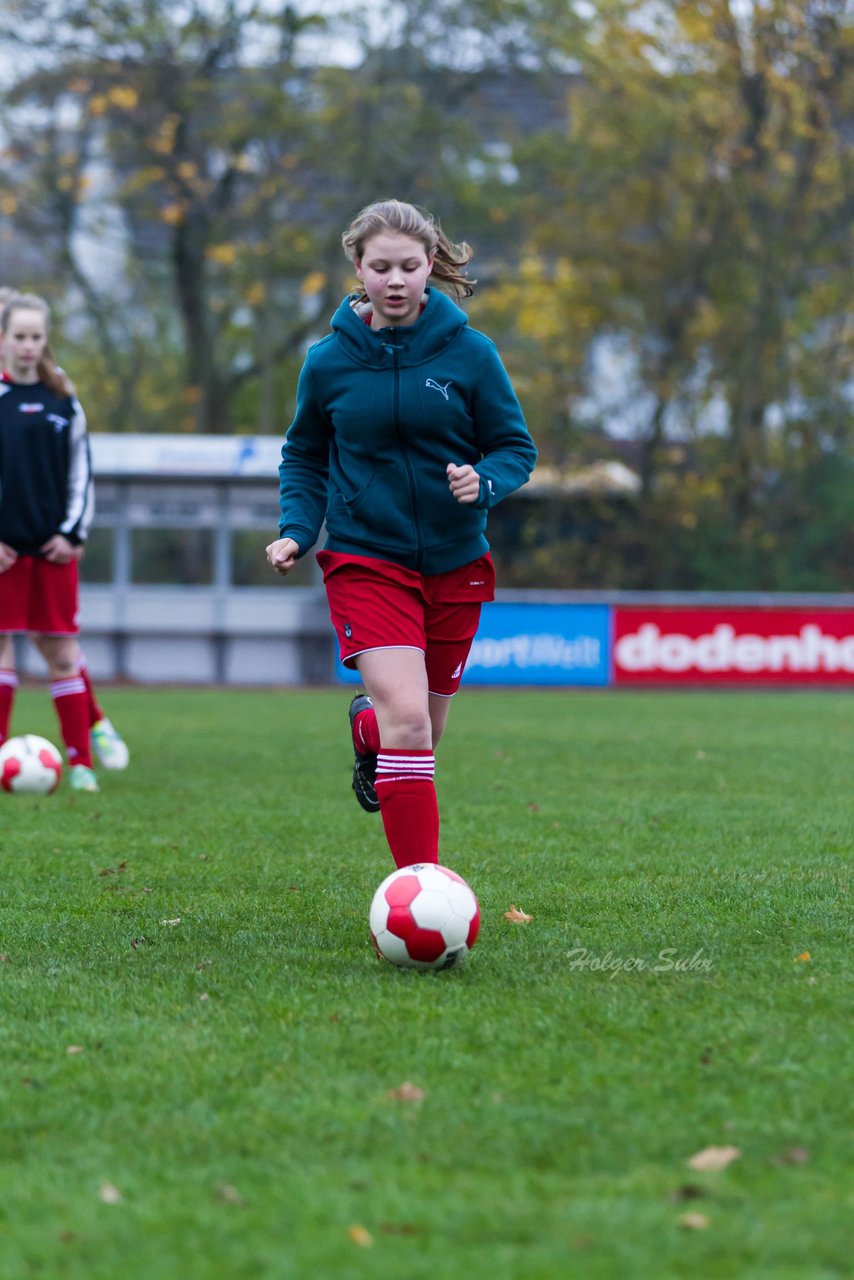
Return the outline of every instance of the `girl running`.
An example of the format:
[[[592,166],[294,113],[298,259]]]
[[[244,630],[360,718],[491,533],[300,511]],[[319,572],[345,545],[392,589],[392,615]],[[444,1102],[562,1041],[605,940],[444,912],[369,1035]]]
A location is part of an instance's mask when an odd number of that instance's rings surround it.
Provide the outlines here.
[[[281,453],[279,538],[266,548],[269,564],[284,575],[314,544],[325,519],[328,538],[318,555],[343,664],[357,668],[366,691],[352,699],[349,716],[355,754],[353,789],[363,809],[379,812],[396,866],[438,861],[439,818],[434,783],[434,756],[477,629],[482,603],[494,598],[494,571],[485,531],[488,510],[528,480],[537,456],[517,398],[493,342],[472,328],[457,303],[472,294],[475,282],[463,272],[472,255],[468,244],[452,244],[430,217],[410,204],[388,199],[362,209],[342,238],[361,287],[342,302],[332,319],[332,332],[309,350],[299,379],[296,412]]]

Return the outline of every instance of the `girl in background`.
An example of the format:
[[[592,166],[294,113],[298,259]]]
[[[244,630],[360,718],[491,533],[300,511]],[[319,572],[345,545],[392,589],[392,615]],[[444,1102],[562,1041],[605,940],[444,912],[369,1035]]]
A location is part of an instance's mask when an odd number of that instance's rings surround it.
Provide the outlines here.
[[[85,415],[64,372],[55,365],[48,347],[49,306],[39,296],[13,293],[5,298],[0,315],[0,353],[4,369],[0,383],[0,745],[8,735],[16,682],[13,633],[29,633],[47,663],[52,693],[69,762],[69,780],[73,790],[98,791],[91,755],[92,743],[105,767],[123,769],[128,763],[128,749],[98,705],[77,641],[79,602],[78,566],[93,513],[92,477]]]
[[[268,562],[283,575],[313,546],[325,519],[328,539],[318,556],[344,665],[357,668],[366,691],[352,699],[349,717],[355,758],[352,787],[362,808],[380,812],[391,852],[397,866],[438,861],[439,818],[434,781],[435,753],[478,626],[481,604],[494,598],[494,571],[485,531],[488,510],[527,481],[537,456],[517,398],[493,342],[472,328],[457,302],[472,294],[474,282],[464,273],[472,250],[451,242],[429,216],[408,203],[388,199],[365,207],[345,232],[342,243],[361,285],[332,316],[332,332],[309,350],[298,383],[296,412],[281,453],[279,538],[267,547]]]

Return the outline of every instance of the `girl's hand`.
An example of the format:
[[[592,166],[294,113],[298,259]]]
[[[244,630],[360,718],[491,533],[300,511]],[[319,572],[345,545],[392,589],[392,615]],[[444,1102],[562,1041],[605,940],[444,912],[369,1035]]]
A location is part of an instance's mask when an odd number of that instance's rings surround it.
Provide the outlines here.
[[[480,490],[480,477],[476,470],[470,465],[457,466],[450,462],[446,468],[451,494],[459,503],[470,504],[477,500]]]
[[[11,568],[17,560],[18,555],[13,548],[4,543],[0,542],[0,574]]]
[[[273,569],[281,575],[285,575],[293,569],[299,554],[299,546],[293,539],[286,537],[277,540],[268,545],[266,551],[268,562]]]
[[[61,534],[55,534],[41,547],[41,551],[48,562],[59,565],[63,565],[75,560],[81,559],[83,552],[82,546],[73,544]]]

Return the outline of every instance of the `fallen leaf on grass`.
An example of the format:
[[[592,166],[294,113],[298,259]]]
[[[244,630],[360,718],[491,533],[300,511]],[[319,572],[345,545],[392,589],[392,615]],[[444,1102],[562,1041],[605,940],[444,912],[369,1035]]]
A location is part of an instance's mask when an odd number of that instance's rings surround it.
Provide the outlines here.
[[[174,926],[178,925],[181,921],[180,917],[172,919],[165,919],[161,921],[162,925],[170,926]]]
[[[411,1236],[419,1234],[422,1230],[417,1224],[409,1222],[397,1223],[386,1222],[380,1225],[380,1230],[382,1234],[390,1235]]]
[[[97,874],[102,877],[123,873],[127,868],[127,861],[123,861],[114,868],[110,867],[104,868]]]
[[[798,1165],[806,1164],[811,1156],[807,1148],[795,1146],[788,1149],[775,1158],[775,1163]]]
[[[678,1220],[678,1224],[682,1229],[699,1230],[708,1228],[710,1224],[709,1218],[704,1214],[692,1212],[681,1215]]]
[[[516,907],[515,904],[511,904],[508,911],[504,913],[504,918],[514,924],[527,924],[533,920],[533,916]]]
[[[107,1204],[118,1204],[123,1200],[122,1194],[118,1188],[112,1184],[108,1183],[103,1183],[99,1190],[99,1197],[101,1201]]]
[[[210,998],[208,992],[204,992],[199,995],[198,999],[201,1001],[208,1001]]]
[[[528,811],[535,813],[540,811],[540,805],[534,802],[529,802],[526,807],[527,807]]]
[[[80,1054],[84,1052],[84,1047],[79,1045],[69,1045],[66,1050],[67,1054],[71,1055]]]
[[[5,963],[9,961],[9,957],[8,954],[0,954],[0,963]]]
[[[704,1197],[708,1194],[704,1188],[694,1184],[685,1184],[680,1186],[670,1193],[669,1198],[675,1202],[687,1201]]]
[[[424,1091],[412,1082],[406,1081],[399,1086],[387,1091],[387,1097],[394,1100],[411,1101],[421,1101],[424,1097]]]
[[[731,1162],[740,1157],[741,1153],[740,1149],[734,1146],[724,1146],[720,1147],[710,1146],[699,1152],[687,1160],[687,1164],[692,1168],[699,1171],[717,1171],[726,1168]]]
[[[804,963],[811,962],[811,954],[807,951],[805,951],[794,957],[793,962],[798,963]]]
[[[218,1199],[223,1202],[238,1205],[243,1205],[245,1201],[237,1189],[233,1185],[225,1183],[220,1183],[218,1189]]]
[[[363,1226],[359,1225],[354,1225],[349,1228],[347,1233],[350,1240],[355,1244],[361,1247],[369,1247],[373,1245],[373,1238],[369,1231]]]

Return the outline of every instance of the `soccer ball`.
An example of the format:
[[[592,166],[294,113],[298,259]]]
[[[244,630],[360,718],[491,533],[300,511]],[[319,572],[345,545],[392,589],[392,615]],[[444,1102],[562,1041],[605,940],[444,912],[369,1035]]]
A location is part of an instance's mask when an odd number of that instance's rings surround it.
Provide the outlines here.
[[[476,896],[464,879],[448,868],[434,864],[417,864],[395,870],[377,888],[370,909],[370,929],[375,948],[380,956],[399,966],[423,969],[446,969],[458,964],[475,943],[480,926],[480,912]]]
[[[51,742],[40,736],[29,734],[9,739],[0,749],[0,786],[4,791],[21,793],[51,794],[58,787],[62,772],[62,758],[58,750]]]

